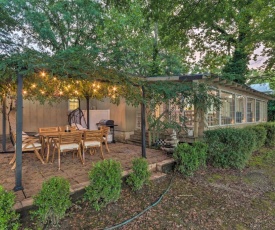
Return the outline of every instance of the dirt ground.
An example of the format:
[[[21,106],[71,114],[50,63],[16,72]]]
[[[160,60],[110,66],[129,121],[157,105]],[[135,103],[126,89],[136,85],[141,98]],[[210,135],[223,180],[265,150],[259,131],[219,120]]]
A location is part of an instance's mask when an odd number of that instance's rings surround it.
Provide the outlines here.
[[[117,229],[201,229],[235,229],[239,230],[252,229],[269,229],[267,230],[275,229],[275,149],[263,149],[254,154],[247,167],[243,171],[235,170],[217,169],[210,167],[200,170],[192,177],[187,178],[177,173],[172,173],[161,179],[155,181],[138,192],[132,192],[128,187],[124,185],[121,197],[116,203],[109,204],[107,207],[98,212],[90,208],[89,204],[83,201],[75,202],[69,211],[65,219],[61,222],[59,227],[47,227],[47,229],[107,229],[128,219],[136,215],[156,201],[166,190],[171,182],[171,187],[160,202],[142,215],[122,227]],[[36,227],[29,218],[23,220],[22,228],[36,229]]]

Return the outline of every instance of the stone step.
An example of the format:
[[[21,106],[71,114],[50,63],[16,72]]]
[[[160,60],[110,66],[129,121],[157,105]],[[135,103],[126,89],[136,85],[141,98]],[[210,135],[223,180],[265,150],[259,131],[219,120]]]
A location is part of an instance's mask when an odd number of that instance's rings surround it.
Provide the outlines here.
[[[153,172],[151,175],[149,180],[152,180],[150,181],[165,177],[166,176],[168,175],[166,173],[158,172]]]

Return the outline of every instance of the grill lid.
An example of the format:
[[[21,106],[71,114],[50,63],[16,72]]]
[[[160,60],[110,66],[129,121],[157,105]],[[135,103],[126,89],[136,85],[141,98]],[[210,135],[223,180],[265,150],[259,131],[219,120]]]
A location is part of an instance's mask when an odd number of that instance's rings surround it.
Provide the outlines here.
[[[112,125],[110,126],[114,125],[114,120],[107,120],[103,119],[101,120],[100,120],[98,124],[101,125]]]

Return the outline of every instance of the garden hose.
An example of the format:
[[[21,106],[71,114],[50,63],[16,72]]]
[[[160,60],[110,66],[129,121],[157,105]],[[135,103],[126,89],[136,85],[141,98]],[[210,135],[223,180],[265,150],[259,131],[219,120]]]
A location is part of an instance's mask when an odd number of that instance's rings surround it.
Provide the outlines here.
[[[165,191],[159,198],[159,199],[142,211],[136,215],[131,218],[124,221],[119,224],[116,225],[111,227],[106,228],[103,230],[110,230],[118,228],[129,223],[135,219],[139,217],[144,213],[151,209],[151,208],[155,206],[161,201],[163,197],[170,189],[172,184],[173,178],[173,176],[170,181],[169,185]]]

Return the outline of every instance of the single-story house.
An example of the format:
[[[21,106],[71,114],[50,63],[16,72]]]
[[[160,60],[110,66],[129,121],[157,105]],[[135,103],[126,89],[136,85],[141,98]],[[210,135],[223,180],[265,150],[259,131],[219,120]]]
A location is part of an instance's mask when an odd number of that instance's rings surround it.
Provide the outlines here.
[[[148,82],[157,81],[174,81],[183,84],[188,81],[202,82],[206,82],[212,86],[211,91],[222,99],[222,105],[220,111],[209,110],[200,121],[194,122],[194,107],[186,108],[183,112],[188,121],[186,124],[189,130],[186,134],[190,139],[195,134],[194,127],[197,127],[198,136],[202,135],[204,130],[220,127],[241,127],[267,121],[267,101],[273,99],[270,95],[260,92],[245,85],[241,85],[218,77],[210,78],[200,74],[196,75],[190,75],[166,77],[153,77],[147,78]],[[68,115],[70,111],[78,107],[78,100],[70,99],[72,100],[64,101],[51,105],[46,104],[42,105],[39,102],[24,100],[23,105],[23,131],[38,132],[38,127],[57,126],[62,126],[68,124]],[[107,98],[104,101],[90,100],[90,105],[91,111],[96,110],[108,111],[109,117],[105,118],[113,120],[117,126],[115,128],[115,139],[123,141],[129,139],[134,132],[140,130],[141,126],[141,112],[140,107],[135,108],[126,104],[126,100],[122,99],[119,105],[111,104]],[[80,101],[80,108],[86,110],[86,100]],[[2,126],[2,122],[0,122],[0,132],[3,133]],[[99,118],[92,123],[97,123],[100,119]],[[0,118],[2,121],[2,114],[0,114]],[[7,123],[7,134],[9,132]],[[160,106],[159,110],[163,109]]]

